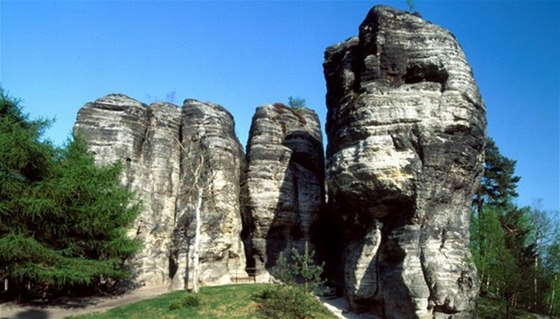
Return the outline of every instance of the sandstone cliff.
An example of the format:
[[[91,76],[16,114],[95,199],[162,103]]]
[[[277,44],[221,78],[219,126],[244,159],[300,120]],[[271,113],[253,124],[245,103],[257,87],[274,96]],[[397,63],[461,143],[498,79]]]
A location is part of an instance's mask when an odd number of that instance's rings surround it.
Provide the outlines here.
[[[143,212],[136,222],[132,235],[143,239],[144,247],[132,262],[139,282],[185,287],[188,277],[194,227],[193,213],[198,197],[197,187],[202,187],[202,281],[209,283],[228,283],[232,276],[244,276],[245,267],[264,281],[279,255],[309,243],[326,259],[330,281],[340,283],[352,310],[369,312],[384,318],[468,318],[478,289],[476,272],[469,260],[469,213],[472,194],[478,185],[482,169],[486,122],[484,105],[463,51],[451,33],[414,15],[378,5],[372,9],[360,27],[360,35],[328,48],[325,53],[324,71],[327,84],[327,133],[328,139],[326,172],[319,118],[308,108],[290,108],[281,104],[267,105],[257,108],[250,131],[246,157],[234,133],[234,121],[230,113],[218,105],[186,99],[182,108],[166,103],[143,104],[124,95],[112,94],[87,104],[80,110],[75,128],[84,134],[100,165],[120,160],[126,165],[122,182],[137,193],[144,203]],[[328,186],[328,204],[325,208],[325,175]]]
[[[247,148],[247,165],[244,184],[245,222],[244,238],[247,250],[249,268],[256,268],[258,275],[267,275],[266,269],[274,265],[281,252],[289,255],[292,247],[301,249],[306,241],[312,243],[318,220],[324,205],[324,163],[322,137],[319,120],[315,112],[306,108],[290,108],[280,104],[260,106],[253,117]]]
[[[478,184],[482,170],[485,129],[485,108],[463,52],[453,34],[416,16],[386,7],[379,6],[372,9],[360,27],[359,36],[328,48],[325,54],[324,70],[327,83],[327,134],[329,140],[327,154],[327,176],[330,202],[328,231],[339,234],[338,240],[333,240],[333,247],[340,247],[342,256],[334,269],[340,271],[346,297],[354,310],[371,312],[385,318],[468,317],[478,290],[475,268],[469,262],[469,215],[471,196]]]
[[[125,165],[123,183],[136,192],[143,203],[143,210],[135,224],[133,235],[143,240],[143,248],[132,262],[137,276],[136,281],[150,285],[171,284],[175,289],[186,286],[188,261],[187,254],[192,251],[193,217],[193,185],[195,177],[204,177],[204,205],[202,211],[203,228],[201,261],[203,272],[201,278],[203,282],[228,283],[231,275],[243,273],[245,265],[244,249],[240,239],[241,221],[239,198],[239,189],[241,168],[244,164],[244,153],[234,133],[234,119],[222,106],[187,99],[182,108],[166,103],[157,103],[147,106],[122,94],[112,94],[85,105],[80,111],[74,129],[83,133],[99,165],[121,160]],[[204,162],[199,176],[193,176],[192,171],[199,158]]]

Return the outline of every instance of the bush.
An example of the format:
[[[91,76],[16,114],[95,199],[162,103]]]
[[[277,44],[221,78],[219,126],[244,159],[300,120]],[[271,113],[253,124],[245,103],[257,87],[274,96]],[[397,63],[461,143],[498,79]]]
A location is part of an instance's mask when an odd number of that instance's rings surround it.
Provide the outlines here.
[[[290,255],[291,263],[282,252],[278,259],[275,266],[271,271],[272,275],[283,283],[289,285],[300,285],[305,293],[321,295],[325,281],[320,278],[324,267],[324,263],[318,266],[315,262],[315,254],[306,241],[303,252],[301,254],[297,249],[292,248],[291,257]]]
[[[329,318],[330,314],[314,296],[306,293],[300,288],[295,286],[279,285],[274,285],[267,288],[255,296],[255,300],[259,305],[259,317],[269,319],[300,319],[323,318]]]
[[[170,303],[169,308],[171,310],[175,310],[183,308],[197,308],[200,304],[200,299],[198,295],[194,294],[188,293],[179,298],[174,300]]]
[[[290,107],[295,108],[302,108],[306,106],[306,101],[304,98],[298,97],[294,97],[290,96],[288,99],[288,103]]]

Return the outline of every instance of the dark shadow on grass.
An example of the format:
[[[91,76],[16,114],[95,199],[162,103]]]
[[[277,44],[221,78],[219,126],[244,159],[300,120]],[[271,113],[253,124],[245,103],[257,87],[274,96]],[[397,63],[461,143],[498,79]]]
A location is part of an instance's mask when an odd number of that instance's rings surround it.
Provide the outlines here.
[[[22,311],[18,313],[15,315],[14,319],[46,319],[50,318],[49,314],[45,310],[37,309],[31,309],[23,311]]]

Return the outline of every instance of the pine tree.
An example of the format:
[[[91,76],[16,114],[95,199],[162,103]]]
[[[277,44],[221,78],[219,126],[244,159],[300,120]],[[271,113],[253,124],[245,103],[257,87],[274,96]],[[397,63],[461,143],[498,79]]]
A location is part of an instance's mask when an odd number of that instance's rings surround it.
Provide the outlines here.
[[[515,316],[517,309],[523,308],[530,311],[550,314],[556,311],[558,304],[560,265],[555,249],[560,237],[560,221],[551,217],[554,213],[527,207],[518,207],[512,200],[517,196],[516,187],[521,177],[515,176],[515,161],[503,156],[493,141],[488,139],[486,150],[484,177],[473,199],[473,210],[471,228],[471,249],[481,280],[481,294],[487,294],[503,301],[504,316],[508,318]]]
[[[133,203],[132,194],[119,185],[121,169],[119,164],[97,167],[83,139],[75,135],[63,150],[55,148],[48,142],[41,140],[41,134],[49,121],[32,121],[24,114],[16,101],[8,97],[1,91],[0,101],[0,225],[0,276],[9,292],[22,298],[27,294],[42,294],[59,291],[78,286],[94,286],[102,280],[126,278],[129,274],[122,261],[136,251],[139,243],[126,237],[126,231],[139,212],[139,205]]]
[[[324,268],[324,262],[320,265],[315,263],[315,252],[309,248],[308,242],[305,242],[303,253],[300,253],[297,248],[292,248],[290,257],[291,263],[282,252],[276,262],[276,266],[271,271],[272,275],[274,276],[283,283],[288,285],[301,286],[304,292],[305,293],[320,294],[321,286],[326,282],[320,278]]]
[[[492,138],[487,138],[486,142],[485,151],[484,174],[480,185],[475,194],[473,201],[478,213],[481,214],[484,203],[502,207],[510,203],[512,199],[518,196],[516,191],[517,185],[521,178],[515,175],[515,169],[516,161],[512,160],[501,154],[499,149]]]
[[[492,207],[501,210],[511,206],[511,200],[517,196],[516,190],[520,177],[514,175],[516,162],[502,155],[492,138],[487,138],[485,148],[484,173],[480,184],[473,198],[473,208],[477,211],[477,216],[473,216],[473,222],[479,221],[476,225],[483,226],[486,219],[484,215],[484,211],[485,207]],[[476,240],[475,241],[478,245],[475,252],[479,257],[479,263],[483,260],[492,260],[491,256],[485,257],[486,253],[486,248],[492,245],[485,243],[487,241],[486,236],[493,236],[493,233],[479,227]],[[488,286],[483,285],[482,288],[483,294]],[[483,270],[482,277],[486,275]]]

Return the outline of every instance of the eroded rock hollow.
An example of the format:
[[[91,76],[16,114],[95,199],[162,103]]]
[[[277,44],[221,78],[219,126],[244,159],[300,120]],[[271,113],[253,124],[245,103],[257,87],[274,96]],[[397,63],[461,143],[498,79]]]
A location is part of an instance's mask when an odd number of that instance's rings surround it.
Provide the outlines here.
[[[339,275],[352,310],[372,312],[383,318],[429,318],[468,317],[478,291],[476,270],[469,260],[469,214],[472,195],[479,182],[482,169],[486,122],[484,105],[463,51],[451,33],[412,14],[377,5],[371,10],[359,28],[359,36],[328,48],[325,53],[324,71],[327,83],[327,176],[329,195],[329,230],[340,235],[332,244],[341,250],[332,260],[339,263],[332,266]]]

